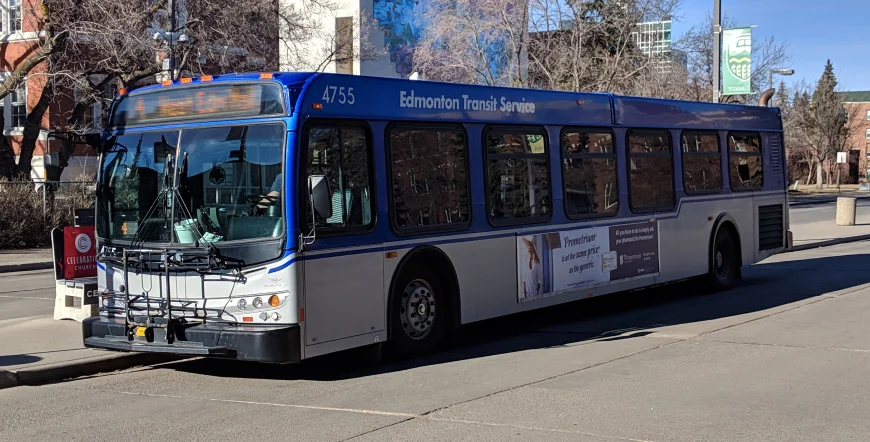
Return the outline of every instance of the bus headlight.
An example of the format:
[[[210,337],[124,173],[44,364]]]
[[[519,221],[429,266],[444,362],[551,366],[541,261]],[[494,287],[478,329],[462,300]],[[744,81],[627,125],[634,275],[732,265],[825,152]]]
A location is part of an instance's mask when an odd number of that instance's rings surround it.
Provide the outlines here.
[[[263,306],[263,302],[261,298],[260,297],[256,297],[253,301],[253,307],[257,309],[261,308]]]
[[[243,310],[247,308],[247,303],[246,299],[243,298],[238,301],[237,306],[240,310]]]

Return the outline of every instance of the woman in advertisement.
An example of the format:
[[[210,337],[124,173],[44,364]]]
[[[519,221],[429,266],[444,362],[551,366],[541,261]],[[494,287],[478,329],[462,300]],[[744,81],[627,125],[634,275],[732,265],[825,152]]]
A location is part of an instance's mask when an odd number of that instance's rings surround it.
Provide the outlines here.
[[[538,254],[534,238],[530,239],[526,238],[522,239],[528,251],[528,260],[524,260],[521,270],[524,298],[536,297],[542,294],[543,288],[543,273],[542,264]]]

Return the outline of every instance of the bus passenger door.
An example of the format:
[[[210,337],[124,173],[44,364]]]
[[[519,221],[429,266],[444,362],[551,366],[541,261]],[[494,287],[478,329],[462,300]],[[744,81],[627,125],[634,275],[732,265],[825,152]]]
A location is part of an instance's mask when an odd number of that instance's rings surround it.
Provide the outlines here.
[[[313,232],[305,241],[303,254],[304,282],[305,333],[306,355],[316,355],[359,345],[359,342],[325,344],[342,339],[356,337],[360,341],[365,341],[364,335],[383,331],[385,320],[382,245],[376,243],[371,233],[375,225],[374,176],[372,165],[371,137],[367,127],[346,122],[338,123],[317,123],[307,126],[302,136],[303,158],[303,177],[307,177],[305,197],[301,198],[300,210],[305,216],[301,231]],[[323,346],[318,350],[311,346]]]

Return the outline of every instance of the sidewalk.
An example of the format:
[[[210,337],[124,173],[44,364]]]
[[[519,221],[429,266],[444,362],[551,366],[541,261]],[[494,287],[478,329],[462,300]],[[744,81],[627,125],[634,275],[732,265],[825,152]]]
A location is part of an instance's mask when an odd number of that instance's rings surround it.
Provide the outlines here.
[[[81,323],[70,320],[55,320],[50,316],[39,316],[0,321],[0,389],[23,385],[34,385],[68,378],[84,376],[173,360],[165,355],[111,352],[82,348]]]
[[[814,184],[812,185],[799,185],[795,192],[793,185],[789,187],[789,192],[791,195],[802,194],[826,194],[847,193],[858,192],[859,188],[859,184],[841,184],[839,190],[836,185],[826,185],[821,189],[817,189]]]
[[[820,247],[838,244],[848,242],[852,242],[870,239],[870,214],[865,214],[859,211],[856,217],[856,225],[852,226],[838,226],[833,219],[827,221],[823,221],[791,225],[790,229],[793,235],[793,246],[792,251],[803,250],[810,248]]]
[[[52,251],[49,247],[44,249],[0,250],[0,273],[22,271],[49,269],[53,267],[52,260]]]

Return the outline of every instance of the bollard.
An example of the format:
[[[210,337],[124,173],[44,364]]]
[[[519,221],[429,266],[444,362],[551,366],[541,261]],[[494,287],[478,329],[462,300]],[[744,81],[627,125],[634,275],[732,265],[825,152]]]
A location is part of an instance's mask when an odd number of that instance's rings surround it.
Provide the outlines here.
[[[837,199],[836,214],[836,224],[842,226],[851,226],[855,225],[856,219],[856,198],[852,197],[840,197]]]

